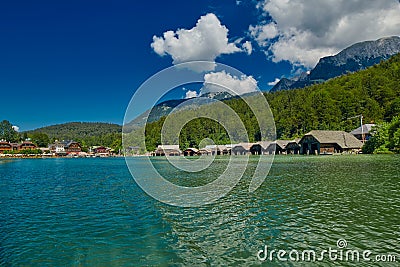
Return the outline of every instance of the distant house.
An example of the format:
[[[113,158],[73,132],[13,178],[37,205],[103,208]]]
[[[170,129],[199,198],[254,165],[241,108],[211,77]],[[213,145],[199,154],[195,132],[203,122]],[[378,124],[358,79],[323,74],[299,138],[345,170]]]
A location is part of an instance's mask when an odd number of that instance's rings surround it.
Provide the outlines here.
[[[38,147],[35,144],[29,141],[26,141],[22,142],[20,145],[19,143],[18,150],[24,150],[35,149]]]
[[[103,146],[96,146],[94,147],[93,147],[92,151],[95,153],[99,153],[97,154],[104,153],[109,153],[111,149]]]
[[[199,150],[195,148],[187,148],[187,149],[183,151],[184,156],[194,156],[199,154]]]
[[[35,149],[38,147],[33,143],[29,141],[25,141],[21,143],[10,143],[6,141],[2,140],[0,142],[0,153],[2,153],[5,151],[12,151]]]
[[[92,153],[94,153],[94,154],[102,157],[103,156],[110,156],[111,154],[111,148],[106,147],[102,146],[95,146],[91,148]]]
[[[300,147],[299,143],[300,139],[296,139],[291,141],[286,145],[286,153],[289,154],[299,154],[300,152],[301,147]]]
[[[377,125],[374,124],[365,124],[350,132],[353,135],[358,139],[362,141],[367,141],[370,139],[372,132],[372,128]]]
[[[79,143],[72,140],[64,141],[57,141],[54,143],[49,145],[49,151],[57,155],[65,155],[71,153],[75,153],[73,154],[80,153],[82,150],[82,148],[80,144]]]
[[[0,142],[0,153],[3,153],[5,151],[10,151],[12,150],[12,146],[9,142],[2,140]]]
[[[343,131],[332,131],[314,130],[304,135],[300,141],[301,149],[300,154],[329,154],[347,152],[358,152],[363,145],[361,141],[356,138],[351,134]]]
[[[182,152],[181,151],[179,148],[179,145],[159,145],[155,151],[155,153],[154,151],[155,156],[177,156],[181,155]]]
[[[77,153],[78,153],[82,151],[82,148],[80,144],[79,143],[72,140],[71,140],[63,142],[65,143],[64,148],[67,153],[72,153],[70,152]]]

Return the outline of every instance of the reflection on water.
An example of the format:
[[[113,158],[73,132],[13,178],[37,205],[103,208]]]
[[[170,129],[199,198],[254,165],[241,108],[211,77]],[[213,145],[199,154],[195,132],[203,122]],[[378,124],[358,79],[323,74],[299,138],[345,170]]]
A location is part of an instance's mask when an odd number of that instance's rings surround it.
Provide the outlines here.
[[[257,161],[253,157],[244,178],[228,195],[213,204],[197,208],[178,208],[159,203],[143,193],[130,176],[123,159],[36,159],[14,160],[0,166],[0,265],[13,266],[27,265],[44,266],[76,265],[127,266],[137,265],[214,266],[261,264],[255,254],[266,245],[272,249],[313,249],[320,250],[335,246],[339,238],[347,239],[349,249],[371,250],[377,253],[397,252],[400,239],[399,224],[400,220],[399,171],[400,156],[357,156],[299,157],[283,156],[277,157],[268,177],[257,191],[249,194],[248,186]],[[179,173],[159,158],[155,164],[161,166],[163,174],[170,174],[171,180],[187,186],[208,183],[226,166],[226,159],[220,158],[206,174],[190,176]],[[289,262],[284,263],[275,261],[276,265],[291,266],[296,264]],[[319,263],[319,266],[332,266],[332,262]],[[371,263],[364,263],[364,266],[376,266]]]

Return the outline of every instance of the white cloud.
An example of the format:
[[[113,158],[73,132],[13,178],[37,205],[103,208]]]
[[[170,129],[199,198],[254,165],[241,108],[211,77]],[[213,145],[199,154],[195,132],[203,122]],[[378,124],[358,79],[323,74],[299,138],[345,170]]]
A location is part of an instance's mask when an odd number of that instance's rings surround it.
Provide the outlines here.
[[[272,58],[276,62],[287,60],[297,66],[301,65],[309,68],[314,66],[320,57],[334,54],[354,43],[367,40],[375,40],[387,36],[400,35],[400,4],[398,0],[323,0],[265,0],[256,5],[265,12],[260,25],[249,26],[249,34]],[[263,19],[272,17],[272,22],[266,24]],[[270,40],[274,38],[278,40]]]
[[[194,98],[198,96],[198,95],[197,91],[188,90],[186,93],[185,98],[185,99]]]
[[[269,39],[272,39],[278,36],[278,29],[275,23],[270,23],[268,24],[258,25],[254,26],[250,25],[249,28],[250,35],[255,39],[260,46],[266,46],[268,43]]]
[[[230,43],[228,39],[228,30],[213,13],[210,13],[200,17],[195,26],[191,29],[179,29],[175,31],[165,31],[162,37],[153,36],[153,41],[150,45],[156,53],[161,56],[170,55],[173,60],[173,64],[177,64],[190,61],[210,61],[214,62],[217,57],[223,54],[229,54],[243,51],[234,43]],[[204,68],[204,70],[214,70],[214,64],[209,64],[205,66],[197,66],[199,69]]]
[[[253,92],[257,90],[257,81],[251,76],[242,75],[241,77],[234,76],[224,71],[219,72],[214,72],[208,73],[204,75],[204,83],[200,94],[203,94],[211,92],[228,92],[234,95],[234,94],[241,95],[247,93]]]
[[[252,45],[250,41],[245,41],[242,45],[242,49],[243,47],[244,51],[246,51],[248,55],[251,55],[252,53],[252,49],[253,51]]]
[[[270,86],[274,86],[281,80],[279,78],[275,78],[275,80],[271,82],[268,82],[269,87]]]
[[[19,132],[20,127],[19,129],[19,127],[14,125],[14,126],[11,127],[17,132]]]

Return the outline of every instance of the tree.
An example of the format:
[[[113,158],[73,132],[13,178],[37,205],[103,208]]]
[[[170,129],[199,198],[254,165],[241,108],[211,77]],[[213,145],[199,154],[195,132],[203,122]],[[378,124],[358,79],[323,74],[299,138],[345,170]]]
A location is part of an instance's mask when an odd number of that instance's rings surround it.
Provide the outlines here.
[[[400,151],[400,118],[397,116],[390,121],[392,122],[386,123],[386,122],[381,124],[376,127],[374,135],[367,141],[363,148],[363,153],[391,153]]]
[[[12,125],[9,121],[5,120],[4,119],[1,123],[0,121],[0,139],[3,139],[9,142],[16,142],[19,140],[19,136],[18,132],[15,131]]]
[[[50,140],[47,134],[39,132],[34,132],[34,133],[30,135],[30,137],[35,144],[39,147],[47,147],[50,142]]]

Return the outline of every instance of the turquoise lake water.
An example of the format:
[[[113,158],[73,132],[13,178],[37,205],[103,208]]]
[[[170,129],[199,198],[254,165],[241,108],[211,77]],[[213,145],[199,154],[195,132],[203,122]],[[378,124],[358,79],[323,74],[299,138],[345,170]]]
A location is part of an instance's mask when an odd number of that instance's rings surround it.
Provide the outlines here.
[[[147,195],[135,184],[122,158],[66,159],[0,159],[0,266],[238,266],[261,265],[256,253],[267,245],[269,249],[321,251],[330,247],[337,249],[337,239],[346,239],[348,249],[372,250],[371,257],[378,254],[399,254],[400,234],[400,156],[388,156],[353,155],[349,156],[277,156],[270,172],[263,184],[253,193],[248,193],[249,178],[258,159],[252,157],[244,178],[228,195],[212,204],[195,208],[181,208],[160,203]],[[226,165],[227,158],[218,158],[208,175],[177,175],[176,170],[167,166],[165,159],[153,160],[165,175],[171,175],[171,181],[189,186],[207,183]],[[328,259],[312,264],[316,266],[399,266],[395,263],[359,262],[337,262]],[[270,266],[308,266],[312,263],[281,262],[275,259],[271,262],[267,260],[263,264]],[[135,158],[139,165],[141,158]]]

